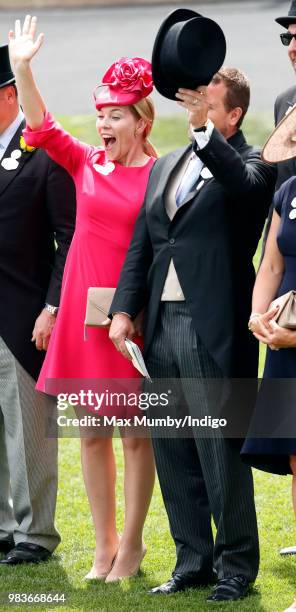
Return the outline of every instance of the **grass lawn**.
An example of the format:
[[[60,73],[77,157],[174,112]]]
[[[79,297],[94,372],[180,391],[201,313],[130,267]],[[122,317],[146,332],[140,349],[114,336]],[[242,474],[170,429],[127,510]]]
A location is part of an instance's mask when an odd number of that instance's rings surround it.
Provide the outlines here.
[[[62,606],[35,606],[35,610],[47,609],[62,610],[97,610],[101,612],[168,611],[209,611],[209,604],[204,603],[209,589],[192,590],[172,597],[153,597],[146,595],[147,589],[167,579],[174,566],[175,555],[158,484],[156,487],[145,529],[145,539],[148,549],[148,553],[142,565],[141,576],[116,586],[103,584],[87,585],[82,579],[91,566],[94,546],[93,528],[81,474],[79,446],[79,440],[73,439],[60,440],[60,481],[57,514],[57,524],[62,537],[62,542],[52,560],[38,566],[2,568],[0,574],[0,592],[36,593],[53,592],[66,593],[66,604]],[[256,500],[261,544],[261,562],[260,571],[252,596],[235,604],[214,605],[215,609],[231,611],[278,612],[284,610],[296,595],[296,558],[279,558],[278,551],[281,546],[296,544],[296,534],[290,499],[290,479],[261,473],[255,471]],[[154,130],[153,141],[161,154],[187,142],[184,136],[185,122],[179,117],[158,120]],[[272,126],[272,118],[264,115],[249,117],[245,130],[250,142],[261,144]],[[89,142],[96,143],[93,117],[72,117],[60,119],[77,136]],[[118,531],[123,529],[123,466],[120,440],[114,440],[118,465]],[[3,596],[0,600],[0,610],[19,610],[15,605],[6,605]],[[23,604],[22,609],[30,609]]]
[[[78,440],[65,439],[60,441],[60,482],[57,513],[57,524],[62,537],[62,542],[52,560],[38,566],[2,568],[0,578],[1,592],[16,592],[31,593],[54,592],[65,593],[67,600],[64,607],[55,606],[54,610],[76,609],[106,612],[123,612],[198,611],[210,610],[205,601],[209,589],[191,590],[186,593],[167,598],[146,596],[147,589],[166,580],[174,566],[174,547],[168,531],[168,525],[158,485],[155,490],[145,529],[145,539],[148,549],[140,577],[128,580],[117,586],[102,584],[88,585],[82,580],[92,563],[94,540],[92,523],[81,474]],[[261,561],[260,572],[252,596],[237,603],[214,606],[221,610],[247,612],[280,612],[292,601],[295,594],[295,559],[278,557],[278,550],[281,546],[295,543],[295,524],[292,514],[290,499],[290,479],[255,472],[256,496],[261,547]],[[123,465],[119,439],[115,440],[118,468],[118,528],[120,533],[123,525],[122,484]],[[0,602],[1,611],[20,608],[4,606],[3,598]],[[35,610],[42,610],[38,605]],[[30,609],[23,605],[23,609]]]

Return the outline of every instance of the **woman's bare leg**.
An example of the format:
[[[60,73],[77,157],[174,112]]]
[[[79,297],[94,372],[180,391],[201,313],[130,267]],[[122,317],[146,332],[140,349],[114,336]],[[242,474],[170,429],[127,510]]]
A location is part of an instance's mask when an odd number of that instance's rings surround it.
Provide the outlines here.
[[[116,528],[116,514],[115,493],[116,471],[115,460],[112,443],[112,437],[95,437],[91,438],[85,437],[81,439],[81,458],[84,480],[89,502],[95,530],[96,546],[95,557],[92,569],[87,576],[88,579],[103,577],[108,574],[119,545],[119,540]]]
[[[142,538],[144,524],[150,503],[155,479],[155,470],[152,446],[150,439],[126,437],[122,437],[125,463],[125,479],[124,483],[125,499],[125,521],[124,528],[120,543],[119,551],[112,569],[107,578],[106,582],[116,581],[121,577],[135,575],[139,569],[141,561],[146,551]]]

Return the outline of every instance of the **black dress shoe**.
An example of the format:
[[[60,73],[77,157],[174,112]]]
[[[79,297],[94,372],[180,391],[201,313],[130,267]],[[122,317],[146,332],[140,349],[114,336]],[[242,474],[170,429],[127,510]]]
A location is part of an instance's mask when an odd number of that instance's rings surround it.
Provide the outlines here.
[[[161,594],[168,595],[180,592],[190,588],[196,588],[207,585],[213,583],[213,577],[204,577],[196,575],[197,576],[189,576],[185,574],[174,574],[171,579],[164,583],[159,586],[155,587],[148,591],[148,594]]]
[[[16,565],[22,563],[37,563],[45,560],[51,555],[50,551],[43,547],[32,543],[23,542],[18,544],[13,548],[9,552],[4,559],[0,560],[0,564],[7,565]]]
[[[234,577],[226,578],[218,580],[216,585],[214,588],[212,593],[207,599],[208,602],[213,602],[228,601],[237,600],[245,597],[248,593],[250,586],[249,581],[243,576],[239,575]]]
[[[0,540],[0,554],[7,554],[15,545],[14,541],[12,537],[8,538],[6,538],[2,540]]]

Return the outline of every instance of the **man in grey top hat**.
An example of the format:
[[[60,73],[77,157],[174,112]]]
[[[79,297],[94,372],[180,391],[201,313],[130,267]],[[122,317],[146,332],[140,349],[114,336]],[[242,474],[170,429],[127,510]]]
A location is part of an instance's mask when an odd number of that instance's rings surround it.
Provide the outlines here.
[[[60,541],[54,522],[57,488],[57,439],[46,437],[46,418],[55,412],[55,400],[35,390],[35,382],[39,373],[58,309],[63,270],[75,223],[75,187],[69,175],[49,158],[44,151],[28,149],[22,139],[24,117],[20,107],[8,56],[8,45],[0,46],[0,288],[0,544],[0,553],[7,554],[0,562],[0,566],[42,561],[50,555]]]

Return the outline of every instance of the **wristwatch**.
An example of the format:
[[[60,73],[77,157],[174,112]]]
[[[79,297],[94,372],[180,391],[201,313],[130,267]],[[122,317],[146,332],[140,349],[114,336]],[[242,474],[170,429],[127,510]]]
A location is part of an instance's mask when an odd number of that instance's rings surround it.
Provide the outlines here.
[[[56,306],[51,305],[47,303],[45,305],[45,310],[47,310],[51,315],[56,316],[58,311],[58,307]]]

